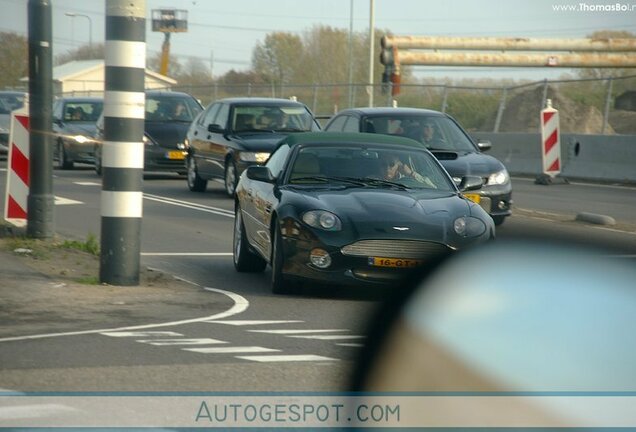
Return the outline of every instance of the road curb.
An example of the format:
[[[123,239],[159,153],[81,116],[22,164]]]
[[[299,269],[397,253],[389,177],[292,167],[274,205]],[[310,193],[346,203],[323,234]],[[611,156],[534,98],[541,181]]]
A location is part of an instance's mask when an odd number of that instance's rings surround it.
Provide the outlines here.
[[[609,216],[605,215],[596,214],[587,212],[581,212],[576,215],[575,220],[599,225],[616,225],[615,219]]]

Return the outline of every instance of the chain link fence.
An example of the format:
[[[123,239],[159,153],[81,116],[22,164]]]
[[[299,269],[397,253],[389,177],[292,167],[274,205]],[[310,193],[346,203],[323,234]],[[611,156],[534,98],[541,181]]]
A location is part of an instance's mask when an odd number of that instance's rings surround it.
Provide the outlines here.
[[[392,96],[390,87],[383,85],[370,86],[357,84],[263,85],[250,84],[230,85],[223,84],[174,86],[170,90],[188,92],[206,105],[218,99],[233,97],[258,97],[295,98],[310,107],[314,113],[324,119],[345,108],[369,106],[370,94],[373,90],[373,106],[393,106],[424,108],[445,112],[456,118],[468,131],[493,132],[539,132],[539,113],[546,105],[546,100],[551,99],[554,107],[560,111],[562,133],[597,134],[621,134],[636,135],[636,75],[616,78],[557,80],[547,80],[506,87],[478,87],[431,84],[402,84],[398,96]],[[71,94],[103,96],[102,91],[84,91]]]

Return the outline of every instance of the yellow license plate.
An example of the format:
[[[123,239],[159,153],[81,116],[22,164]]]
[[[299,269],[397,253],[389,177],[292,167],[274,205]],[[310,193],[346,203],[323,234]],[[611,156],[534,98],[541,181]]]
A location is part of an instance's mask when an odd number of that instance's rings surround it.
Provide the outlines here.
[[[369,257],[368,261],[369,265],[379,267],[405,268],[411,268],[419,266],[423,264],[423,260],[405,259],[390,258],[376,257]]]
[[[474,202],[478,204],[479,204],[481,200],[481,196],[478,194],[464,194],[465,197]]]
[[[168,159],[175,160],[181,160],[185,159],[185,153],[182,151],[171,151],[167,153],[167,155]]]

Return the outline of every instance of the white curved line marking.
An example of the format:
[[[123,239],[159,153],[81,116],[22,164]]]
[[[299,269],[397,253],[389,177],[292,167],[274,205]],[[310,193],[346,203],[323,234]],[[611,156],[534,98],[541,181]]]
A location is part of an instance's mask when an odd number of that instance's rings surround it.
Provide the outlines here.
[[[207,287],[202,287],[204,290],[219,293],[228,296],[234,301],[234,305],[226,311],[210,316],[185,320],[162,323],[103,329],[69,332],[44,334],[14,337],[0,338],[0,342],[28,340],[67,336],[83,335],[110,332],[126,331],[175,326],[225,318],[242,313],[249,307],[249,301],[241,295],[224,290]],[[176,278],[196,286],[200,285],[181,278]]]

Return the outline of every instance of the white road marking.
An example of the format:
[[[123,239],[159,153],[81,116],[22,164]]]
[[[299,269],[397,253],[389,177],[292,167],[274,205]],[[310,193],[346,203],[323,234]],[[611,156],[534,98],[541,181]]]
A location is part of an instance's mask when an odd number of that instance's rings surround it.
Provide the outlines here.
[[[105,332],[100,334],[107,336],[114,337],[151,337],[155,336],[160,337],[174,336],[179,337],[184,335],[176,332],[164,331],[149,331],[145,332],[141,331],[142,332]]]
[[[210,253],[200,252],[202,253],[194,252],[174,253],[168,252],[143,252],[139,255],[144,256],[230,256],[234,255],[231,252],[227,253]]]
[[[290,335],[286,337],[297,338],[309,339],[324,340],[338,340],[355,339],[359,339],[364,338],[367,336],[357,335]]]
[[[237,353],[245,353],[268,352],[278,352],[281,350],[275,349],[256,346],[236,346],[234,347],[218,347],[196,348],[184,348],[183,351],[189,351],[206,354],[214,354]]]
[[[346,347],[356,347],[356,348],[360,347],[364,347],[364,345],[363,344],[353,343],[338,343],[335,345]]]
[[[211,316],[170,322],[114,328],[57,333],[52,333],[12,337],[0,338],[0,343],[3,342],[29,340],[56,337],[82,335],[133,330],[139,330],[163,327],[168,327],[201,322],[205,322],[218,319],[222,319],[242,313],[249,307],[249,301],[238,294],[219,289],[207,287],[202,287],[204,290],[219,293],[228,296],[234,301],[234,305],[226,311]],[[176,277],[174,278],[197,286],[201,286],[183,278]]]
[[[318,333],[341,332],[345,332],[350,330],[342,329],[323,329],[313,330],[301,329],[303,330],[297,329],[276,329],[274,330],[248,330],[248,332],[264,333],[275,334],[284,334],[282,335],[291,334],[305,334]]]
[[[304,322],[300,320],[232,320],[228,321],[222,320],[212,320],[206,322],[210,323],[214,323],[238,326],[264,325],[275,324],[298,323]]]
[[[208,338],[201,338],[197,339],[193,338],[194,339],[155,339],[137,340],[136,342],[148,344],[156,346],[166,346],[189,345],[196,345],[219,344],[224,344],[229,342]]]
[[[66,198],[55,196],[54,199],[54,204],[57,205],[72,205],[83,204],[83,202]]]
[[[253,361],[260,362],[287,362],[310,361],[338,361],[338,359],[327,357],[315,355],[265,355],[263,356],[236,356],[236,358]]]
[[[196,210],[202,211],[223,216],[228,217],[234,218],[234,212],[229,210],[204,205],[196,203],[169,198],[156,195],[148,194],[144,194],[144,198],[149,200]]]
[[[77,185],[84,186],[102,186],[102,184],[101,183],[93,182],[74,182],[72,183]]]
[[[622,189],[633,190],[634,188],[633,186],[625,185],[617,185],[599,184],[579,182],[574,182],[570,181],[569,184],[573,185],[582,186],[594,187],[612,189]],[[535,179],[519,177],[513,177],[513,181],[523,181],[535,183]]]

